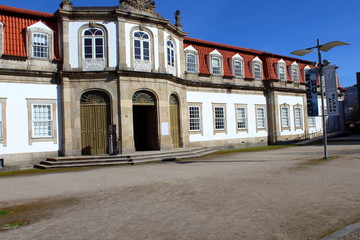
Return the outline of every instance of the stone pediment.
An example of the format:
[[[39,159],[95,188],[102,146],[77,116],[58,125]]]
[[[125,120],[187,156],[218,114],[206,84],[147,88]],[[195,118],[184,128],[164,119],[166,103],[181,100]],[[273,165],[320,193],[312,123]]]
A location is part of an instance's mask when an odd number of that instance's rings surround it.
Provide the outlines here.
[[[118,9],[122,11],[135,13],[138,14],[145,15],[157,18],[159,18],[163,19],[160,14],[158,14],[155,10],[155,1],[151,0],[120,0],[120,4],[118,5]]]

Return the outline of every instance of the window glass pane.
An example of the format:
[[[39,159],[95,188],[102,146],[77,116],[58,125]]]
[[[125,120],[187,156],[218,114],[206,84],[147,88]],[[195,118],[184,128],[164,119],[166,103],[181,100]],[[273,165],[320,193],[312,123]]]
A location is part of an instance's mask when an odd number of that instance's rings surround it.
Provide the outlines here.
[[[259,63],[255,63],[254,66],[254,75],[255,79],[262,79],[261,66]]]
[[[215,114],[214,112],[215,118],[215,130],[224,130],[225,128],[225,123],[224,108],[222,107],[215,107],[214,110]]]
[[[295,108],[295,126],[298,127],[302,127],[302,121],[301,108]]]
[[[51,137],[52,135],[52,126],[51,105],[40,104],[38,105],[33,105],[33,113],[32,118],[33,124],[33,136],[36,137]]]
[[[212,73],[216,75],[220,75],[221,73],[221,67],[220,58],[212,58]]]
[[[293,67],[292,71],[293,73],[293,80],[294,82],[298,82],[299,80],[298,75],[298,71],[297,67]]]
[[[279,78],[281,81],[285,81],[285,67],[283,66],[279,66]]]
[[[246,112],[245,108],[241,107],[242,108],[237,108],[237,128],[240,129],[246,129]]]
[[[263,108],[257,108],[257,127],[260,128],[265,128],[265,112]]]
[[[187,59],[186,57],[187,63],[187,71],[190,72],[196,72],[196,56],[193,54],[187,54]]]
[[[33,36],[33,57],[48,58],[48,37],[46,34],[34,33]]]
[[[289,127],[289,109],[285,107],[286,108],[281,108],[282,123],[282,127]]]
[[[234,64],[234,75],[237,77],[242,77],[242,62],[240,61],[235,61]]]
[[[190,131],[196,131],[200,130],[200,107],[195,106],[191,106],[190,108],[189,106],[189,127]]]

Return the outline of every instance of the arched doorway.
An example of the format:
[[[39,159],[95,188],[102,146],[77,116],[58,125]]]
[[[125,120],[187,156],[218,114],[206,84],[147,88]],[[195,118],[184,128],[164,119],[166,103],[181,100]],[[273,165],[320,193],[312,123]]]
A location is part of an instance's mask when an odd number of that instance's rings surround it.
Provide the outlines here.
[[[84,93],[81,97],[80,103],[81,117],[81,133],[82,155],[91,155],[104,154],[108,153],[108,143],[107,139],[108,131],[108,127],[110,124],[110,99],[107,93],[100,91],[91,91]]]
[[[181,147],[180,132],[180,128],[179,101],[178,97],[176,95],[172,94],[173,95],[170,95],[169,103],[170,107],[170,130],[172,141],[173,148],[177,148]]]
[[[134,137],[135,147],[136,151],[159,150],[158,130],[157,109],[155,98],[153,94],[149,92],[145,91],[139,91],[134,94],[132,98],[133,106],[133,121]]]

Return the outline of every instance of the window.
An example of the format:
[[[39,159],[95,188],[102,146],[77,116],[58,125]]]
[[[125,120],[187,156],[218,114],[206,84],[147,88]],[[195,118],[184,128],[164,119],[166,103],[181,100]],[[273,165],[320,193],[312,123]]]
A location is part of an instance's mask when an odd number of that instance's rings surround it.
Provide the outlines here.
[[[140,60],[150,61],[150,38],[148,34],[145,32],[139,31],[134,33],[134,55],[135,59]]]
[[[315,117],[309,117],[308,120],[309,126],[311,127],[315,127]]]
[[[33,132],[33,137],[37,138],[46,137],[52,137],[52,130],[53,126],[52,115],[51,105],[49,104],[41,104],[43,105],[37,104],[33,104],[32,107],[32,112]]]
[[[48,39],[48,35],[39,33],[34,33],[33,36],[33,49],[32,54],[33,52],[33,57],[44,58],[48,58],[49,54],[48,55],[49,48]]]
[[[285,66],[281,65],[279,65],[279,76],[278,76],[280,81],[284,82],[286,81],[286,77]]]
[[[255,63],[254,66],[254,73],[255,79],[259,79],[258,80],[262,79],[262,77],[261,64],[257,63]]]
[[[187,53],[186,56],[186,62],[187,72],[194,73],[198,72],[197,71],[197,60],[196,55],[191,53]]]
[[[265,129],[265,108],[263,107],[256,107],[256,118],[257,130],[261,130]]]
[[[300,107],[296,107],[294,108],[294,112],[295,118],[294,116],[295,122],[295,128],[302,128],[302,112]]]
[[[299,73],[298,66],[296,65],[292,65],[292,78],[293,82],[298,83],[299,81]]]
[[[167,40],[167,64],[170,66],[174,67],[175,65],[175,58],[174,54],[175,56],[174,46],[173,42],[169,40],[168,42]]]
[[[53,141],[55,144],[57,141],[56,110],[56,100],[48,99],[27,99],[28,104],[29,124],[29,143],[30,145],[34,142]]]
[[[0,144],[4,145],[2,146],[5,147],[6,145],[6,98],[0,98]]]
[[[4,27],[3,23],[0,22],[0,57],[3,53],[3,41],[4,43],[3,38],[4,40],[3,35],[3,25]]]
[[[225,111],[224,107],[220,106],[215,106],[214,109],[214,122],[215,130],[225,130]]]
[[[200,107],[198,106],[189,106],[189,127],[190,131],[200,131]]]
[[[217,75],[221,75],[221,59],[218,57],[213,57],[211,58],[212,74]]]
[[[84,31],[83,42],[84,40],[84,58],[87,59],[103,59],[104,57],[104,35],[103,30],[95,28],[91,28],[93,29],[88,29]]]
[[[31,58],[38,60],[40,59],[45,60],[53,59],[54,57],[53,49],[54,49],[53,39],[54,31],[42,22],[40,21],[35,23],[28,27],[27,26],[26,32],[28,56]],[[0,33],[1,36],[1,30]]]
[[[242,130],[247,128],[246,117],[246,108],[244,107],[237,107],[236,110],[236,114],[237,118],[236,119],[237,125],[237,129]]]
[[[240,78],[244,77],[243,76],[243,62],[239,60],[235,60],[234,63],[233,67],[234,71],[234,76]]]
[[[282,128],[289,128],[289,108],[287,107],[281,107],[281,120]]]

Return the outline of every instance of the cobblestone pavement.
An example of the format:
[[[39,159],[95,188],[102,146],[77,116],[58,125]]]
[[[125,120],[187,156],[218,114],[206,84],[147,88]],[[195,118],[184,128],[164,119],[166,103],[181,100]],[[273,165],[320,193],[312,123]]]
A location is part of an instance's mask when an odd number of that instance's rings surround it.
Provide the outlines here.
[[[0,177],[0,210],[7,210],[12,213],[7,216],[0,216],[0,228],[6,224],[27,223],[23,227],[0,231],[0,240],[17,239],[120,239],[124,240],[149,239],[195,239],[216,239],[315,240],[359,220],[360,216],[360,173],[360,150],[358,142],[344,142],[329,143],[330,160],[322,160],[323,150],[322,145],[300,146],[270,151],[233,153],[202,158],[181,163],[165,163],[134,166],[96,168],[84,170],[25,176]],[[356,239],[358,231],[347,236],[346,240]]]

